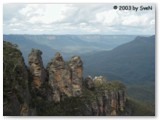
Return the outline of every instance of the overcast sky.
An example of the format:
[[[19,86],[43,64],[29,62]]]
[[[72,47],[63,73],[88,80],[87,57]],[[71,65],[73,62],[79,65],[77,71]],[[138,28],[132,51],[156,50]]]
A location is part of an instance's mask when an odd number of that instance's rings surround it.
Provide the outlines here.
[[[145,6],[152,6],[152,10],[142,11],[138,10],[137,12],[132,10],[125,11],[115,10],[113,8],[114,4],[4,4],[3,9],[3,33],[6,34],[108,34],[116,35],[123,34],[132,34],[137,35],[144,34],[148,35],[155,34],[155,8],[154,4],[143,4]],[[127,4],[129,5],[138,7],[142,5],[142,4]],[[118,6],[121,4],[116,4]]]

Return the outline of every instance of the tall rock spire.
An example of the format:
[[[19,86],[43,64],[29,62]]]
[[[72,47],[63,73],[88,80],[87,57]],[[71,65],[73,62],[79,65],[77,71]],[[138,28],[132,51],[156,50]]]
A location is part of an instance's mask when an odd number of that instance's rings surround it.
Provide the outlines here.
[[[56,53],[55,57],[54,58],[48,65],[47,69],[49,76],[49,85],[50,85],[52,89],[52,93],[51,93],[52,95],[51,100],[55,101],[56,102],[60,102],[61,99],[66,96],[68,97],[72,96],[72,88],[71,84],[72,86],[71,74],[70,69],[64,61],[63,58],[60,53]]]
[[[69,62],[69,66],[71,70],[72,80],[72,88],[73,96],[78,96],[82,94],[82,85],[83,71],[83,63],[80,57],[78,56],[73,56]]]
[[[30,72],[32,76],[33,80],[33,86],[38,89],[40,88],[41,84],[45,81],[46,77],[46,75],[45,70],[43,65],[42,56],[41,58],[42,53],[41,51],[36,49],[32,49],[31,53],[29,55],[29,64]]]

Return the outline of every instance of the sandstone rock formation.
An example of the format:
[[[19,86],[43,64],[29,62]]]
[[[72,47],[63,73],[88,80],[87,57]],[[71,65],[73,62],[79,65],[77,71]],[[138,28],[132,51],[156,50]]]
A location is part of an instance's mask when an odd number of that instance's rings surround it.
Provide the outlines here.
[[[82,86],[83,72],[83,64],[79,56],[73,56],[69,62],[69,66],[71,70],[71,74],[72,86],[72,90],[73,96],[76,96],[74,97],[81,95],[82,93]]]
[[[29,63],[30,73],[32,74],[33,82],[33,86],[38,89],[40,88],[42,83],[45,81],[46,77],[46,75],[45,70],[43,65],[42,56],[41,58],[42,53],[41,51],[36,49],[32,49],[31,54],[30,52],[29,56],[28,60],[29,58]]]
[[[109,115],[119,115],[119,112],[124,112],[126,99],[125,96],[125,91],[123,90],[114,90],[114,88],[109,88],[109,87],[104,89],[102,88],[109,86],[107,85],[111,86],[111,83],[106,83],[108,82],[104,81],[104,77],[101,76],[97,77],[97,76],[93,79],[93,81],[91,77],[87,77],[85,82],[92,84],[94,84],[91,86],[95,86],[95,90],[97,95],[96,96],[96,100],[92,101],[91,104],[92,111],[92,115],[101,115],[99,116],[106,115],[104,116]],[[88,85],[90,87],[86,87],[89,89],[92,88]],[[93,83],[91,82],[92,80],[93,82]],[[107,86],[104,85],[106,84]]]
[[[51,92],[52,98],[52,100],[56,102],[60,102],[62,95],[66,95],[68,97],[72,96],[72,94],[71,73],[68,65],[64,62],[63,57],[59,54],[61,53],[57,53],[55,56],[55,57],[48,65],[47,69],[49,77],[48,76],[49,80],[49,85],[50,85],[52,89],[52,94]]]
[[[53,60],[48,64],[47,69],[49,77],[49,85],[51,86],[52,90],[52,97],[51,99],[56,102],[61,102],[59,101],[65,97],[78,96],[80,95],[82,91],[81,92],[82,82],[82,62],[80,58],[81,57],[76,56],[72,57],[72,58],[68,63],[63,60],[63,58],[60,53],[56,53],[56,54]]]

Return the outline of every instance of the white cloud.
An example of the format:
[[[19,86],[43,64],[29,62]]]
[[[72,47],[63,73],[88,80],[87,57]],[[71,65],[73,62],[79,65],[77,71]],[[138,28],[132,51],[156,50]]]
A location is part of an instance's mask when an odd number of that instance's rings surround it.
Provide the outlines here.
[[[12,22],[18,22],[18,19],[17,18],[13,18],[9,21]]]
[[[96,18],[97,22],[98,22],[104,25],[110,26],[115,25],[119,23],[119,14],[118,16],[117,11],[113,10],[108,10],[110,11],[104,11],[96,14]]]
[[[146,14],[143,15],[131,15],[123,18],[122,21],[122,25],[133,26],[139,26],[139,27],[141,26],[144,27],[142,26],[147,27],[152,20],[152,19],[149,18],[151,17]]]
[[[26,7],[25,7],[18,12],[25,17],[27,17],[29,23],[30,22],[32,24],[38,23],[45,24],[51,24],[53,22],[58,22],[62,20],[62,18],[63,20],[65,16],[61,14],[66,10],[65,4],[64,6],[63,4],[53,5],[55,4],[51,5],[47,4],[43,5],[39,4],[28,4],[30,5],[26,5]]]
[[[113,4],[5,4],[4,7],[4,21],[3,28],[5,34],[11,33],[15,33],[16,30],[18,35],[19,34],[73,34],[127,34],[137,34],[142,33],[149,34],[154,33],[155,25],[155,10],[149,11],[140,11],[136,12],[132,11],[123,11],[113,10]]]
[[[153,19],[150,21],[150,25],[153,25],[154,27],[155,23],[155,19]]]
[[[19,31],[20,29],[12,28],[14,29],[10,29],[14,31]]]
[[[8,25],[11,27],[22,27],[24,25],[20,23],[12,23]]]

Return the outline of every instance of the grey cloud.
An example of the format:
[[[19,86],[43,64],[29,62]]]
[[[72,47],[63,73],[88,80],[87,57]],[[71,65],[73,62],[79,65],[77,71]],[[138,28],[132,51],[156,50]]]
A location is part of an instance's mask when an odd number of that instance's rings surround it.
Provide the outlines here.
[[[65,14],[67,14],[67,17],[61,22],[68,22],[72,21],[72,23],[76,23],[74,24],[85,22],[85,23],[89,23],[89,21],[95,19],[95,14],[98,12],[107,10],[109,8],[105,5],[99,4],[74,4],[76,5],[72,5],[72,9],[69,10],[64,13]]]

